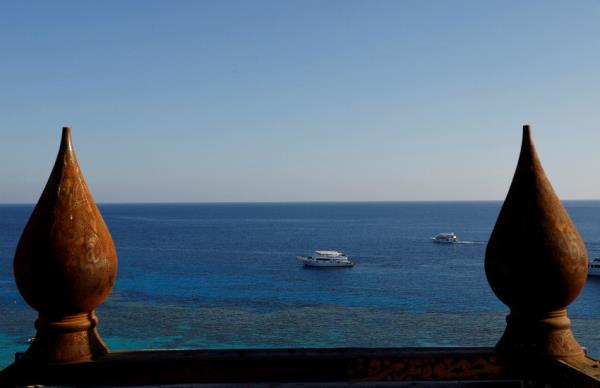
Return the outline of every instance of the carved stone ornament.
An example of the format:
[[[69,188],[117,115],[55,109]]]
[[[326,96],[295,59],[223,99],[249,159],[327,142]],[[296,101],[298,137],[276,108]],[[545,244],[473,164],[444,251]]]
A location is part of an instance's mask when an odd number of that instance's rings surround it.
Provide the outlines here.
[[[485,261],[485,270],[490,286],[501,301],[510,307],[506,330],[497,346],[498,352],[526,355],[532,354],[560,358],[583,356],[583,350],[574,338],[566,308],[579,294],[586,281],[588,260],[585,246],[577,230],[553,189],[545,174],[534,147],[529,126],[524,126],[521,152],[512,183],[487,246]]]
[[[109,351],[96,330],[98,320],[93,310],[108,296],[115,282],[117,269],[117,257],[115,247],[107,227],[91,195],[81,172],[71,143],[70,128],[63,128],[61,144],[55,164],[42,194],[21,236],[14,258],[14,270],[17,286],[24,299],[39,313],[36,325],[37,333],[26,354],[29,359],[49,363],[66,363],[86,361],[104,354]]]

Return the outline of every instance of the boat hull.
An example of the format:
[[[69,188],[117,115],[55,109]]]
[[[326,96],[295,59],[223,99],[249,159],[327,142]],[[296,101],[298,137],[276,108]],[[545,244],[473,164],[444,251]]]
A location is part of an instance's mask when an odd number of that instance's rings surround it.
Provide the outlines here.
[[[438,243],[443,243],[447,244],[456,243],[458,239],[456,235],[452,232],[453,233],[440,233],[432,238],[433,242]]]
[[[596,264],[592,265],[589,265],[588,268],[588,276],[600,276],[600,265]]]
[[[330,267],[328,268],[335,267],[350,267],[354,266],[354,263],[350,261],[328,261],[316,260],[304,257],[298,257],[298,260],[303,263],[305,267]]]
[[[443,240],[432,238],[432,240],[434,243],[443,244],[452,244],[457,242],[457,240]]]

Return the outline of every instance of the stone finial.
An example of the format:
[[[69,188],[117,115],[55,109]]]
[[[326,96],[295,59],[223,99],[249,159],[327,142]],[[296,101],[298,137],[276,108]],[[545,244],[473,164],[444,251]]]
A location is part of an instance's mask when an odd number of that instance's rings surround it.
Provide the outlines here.
[[[566,308],[577,296],[583,287],[587,276],[587,251],[579,234],[549,182],[540,163],[531,138],[530,128],[527,124],[523,129],[523,139],[519,160],[511,185],[486,249],[485,266],[487,278],[492,289],[502,302],[509,306],[510,312],[507,318],[507,326],[503,336],[497,345],[498,351],[518,355],[539,355],[557,358],[583,356],[583,351],[573,335]]]
[[[114,284],[117,270],[117,255],[111,236],[83,178],[71,143],[70,129],[65,127],[62,133],[62,140],[55,164],[42,194],[20,238],[14,258],[14,270],[17,286],[24,299],[39,313],[36,323],[37,333],[25,356],[33,360],[51,363],[65,363],[87,361],[106,353],[108,349],[96,330],[98,320],[93,310],[108,296]]]

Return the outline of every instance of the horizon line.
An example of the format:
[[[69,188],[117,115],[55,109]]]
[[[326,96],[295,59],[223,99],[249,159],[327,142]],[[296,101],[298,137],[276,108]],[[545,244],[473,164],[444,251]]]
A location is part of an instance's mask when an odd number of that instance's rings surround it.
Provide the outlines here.
[[[374,204],[379,203],[443,203],[490,202],[503,202],[503,199],[455,199],[445,200],[440,200],[286,200],[264,201],[175,201],[171,202],[165,201],[152,201],[130,202],[123,201],[95,202],[99,205],[177,205],[206,204],[347,204],[370,203]],[[0,206],[9,205],[36,205],[38,202],[0,202]],[[561,199],[560,202],[587,202],[600,201],[600,199],[580,199]]]

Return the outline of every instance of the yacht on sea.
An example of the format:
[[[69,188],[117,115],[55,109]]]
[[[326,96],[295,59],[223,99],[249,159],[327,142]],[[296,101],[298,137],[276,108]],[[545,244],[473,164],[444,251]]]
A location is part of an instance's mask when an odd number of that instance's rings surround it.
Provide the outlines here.
[[[588,276],[600,276],[600,258],[596,258],[594,259],[588,263]]]
[[[298,256],[297,259],[303,263],[307,267],[352,267],[354,264],[346,255],[341,252],[337,251],[315,251],[315,254],[312,256]]]
[[[456,235],[452,232],[450,233],[440,233],[433,237],[432,238],[433,242],[440,243],[454,243],[458,241],[458,239]]]

